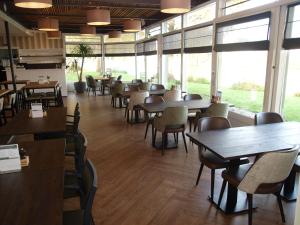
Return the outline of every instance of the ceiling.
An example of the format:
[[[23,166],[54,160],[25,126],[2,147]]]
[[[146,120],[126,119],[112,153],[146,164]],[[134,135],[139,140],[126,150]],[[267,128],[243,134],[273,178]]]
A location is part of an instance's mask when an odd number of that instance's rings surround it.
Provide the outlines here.
[[[105,33],[111,30],[121,30],[123,21],[130,18],[137,18],[142,19],[142,25],[147,26],[173,15],[160,13],[160,0],[103,0],[105,1],[97,0],[53,0],[53,7],[46,9],[27,9],[15,7],[12,0],[5,0],[7,7],[7,14],[29,29],[35,29],[37,26],[37,21],[39,18],[46,17],[56,18],[59,20],[61,32],[70,33],[79,33],[79,27],[86,24],[86,10],[95,8],[96,6],[106,9],[110,9],[111,15],[111,23],[109,26],[97,27],[97,33]],[[192,0],[192,8],[208,0]]]

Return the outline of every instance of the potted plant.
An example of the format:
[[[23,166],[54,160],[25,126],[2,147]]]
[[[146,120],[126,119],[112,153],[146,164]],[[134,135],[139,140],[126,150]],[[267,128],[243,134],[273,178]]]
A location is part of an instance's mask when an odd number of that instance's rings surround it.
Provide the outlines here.
[[[74,82],[74,87],[77,93],[82,93],[85,91],[86,87],[86,83],[82,81],[83,69],[86,56],[87,57],[93,54],[93,50],[89,45],[83,44],[77,44],[72,51],[72,54],[77,55],[81,58],[81,66],[79,67],[78,63],[78,59],[74,59],[73,63],[72,61],[71,69],[76,72],[78,80],[77,82]]]

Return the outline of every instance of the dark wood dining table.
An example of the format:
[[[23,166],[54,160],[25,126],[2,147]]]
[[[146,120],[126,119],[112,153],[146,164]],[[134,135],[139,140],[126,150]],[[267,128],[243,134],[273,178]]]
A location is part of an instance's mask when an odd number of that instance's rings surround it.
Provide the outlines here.
[[[45,134],[64,133],[66,130],[66,120],[67,108],[63,107],[52,107],[47,110],[47,116],[42,118],[33,118],[29,117],[30,110],[23,110],[18,113],[14,118],[5,125],[0,128],[0,136],[5,135],[12,135],[35,134]]]
[[[149,95],[152,95],[163,96],[167,90],[163,89],[161,90],[149,91]],[[123,91],[121,95],[122,95],[123,98],[130,98],[131,94],[137,91]]]
[[[3,85],[5,89],[8,89],[8,85],[13,85],[13,81],[11,80],[6,80],[8,81],[4,81],[0,82],[0,90],[2,86]],[[25,85],[29,83],[31,81],[27,80],[16,80],[15,83],[17,84],[21,84]]]
[[[222,130],[188,133],[187,135],[192,142],[200,146],[204,146],[208,150],[225,160],[230,160],[233,166],[228,169],[236,169],[237,161],[244,157],[256,156],[263,153],[286,150],[290,149],[295,145],[300,144],[300,122],[284,122],[282,123],[278,123],[255,126],[250,126],[231,128]],[[235,187],[228,185],[226,202],[223,199],[221,206],[221,210],[226,213],[232,213],[247,211],[247,206],[244,193],[239,192]],[[287,194],[293,194],[290,192],[294,192],[294,186],[291,187],[291,182],[287,181],[284,186],[284,192]],[[214,199],[218,199],[217,195]],[[289,177],[288,180],[293,178]]]
[[[23,148],[29,156],[29,165],[26,167],[22,167],[21,171],[13,173],[0,174],[0,223],[4,225],[62,225],[63,221],[63,201],[64,179],[64,159],[65,139],[54,139],[52,140],[39,141],[35,142],[19,143],[19,148]]]

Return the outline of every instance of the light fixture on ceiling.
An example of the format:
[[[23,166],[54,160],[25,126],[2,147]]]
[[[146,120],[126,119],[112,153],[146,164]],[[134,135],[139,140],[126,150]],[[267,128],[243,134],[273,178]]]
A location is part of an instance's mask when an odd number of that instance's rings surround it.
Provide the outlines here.
[[[80,35],[85,36],[95,36],[96,34],[96,27],[92,26],[84,25],[86,26],[81,26],[80,29]]]
[[[141,29],[141,21],[139,20],[133,19],[129,19],[131,20],[125,20],[124,22],[124,26],[123,31],[126,32],[139,32]]]
[[[114,31],[110,31],[108,34],[110,39],[111,38],[120,38],[122,33],[121,31],[113,30]]]
[[[14,2],[15,6],[25,8],[31,8],[35,9],[40,8],[47,8],[52,7],[52,0],[14,0]]]
[[[51,32],[47,32],[48,39],[61,39],[61,31],[49,31]]]
[[[174,14],[179,14],[189,12],[191,8],[191,0],[161,0],[161,12],[165,13]]]
[[[95,8],[97,9],[88,10],[87,13],[87,24],[89,25],[98,26],[109,25],[111,23],[110,12],[109,10],[101,9]]]
[[[59,31],[59,23],[57,19],[48,18],[47,16],[47,18],[43,18],[39,20],[38,21],[38,30],[43,31]]]

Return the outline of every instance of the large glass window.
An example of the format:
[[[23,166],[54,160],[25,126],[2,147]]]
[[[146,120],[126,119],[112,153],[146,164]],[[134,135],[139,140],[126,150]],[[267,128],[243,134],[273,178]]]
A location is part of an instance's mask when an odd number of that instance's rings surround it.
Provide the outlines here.
[[[222,100],[230,103],[235,105],[235,107],[245,109],[253,112],[257,112],[262,111],[263,107],[264,89],[266,73],[267,58],[268,52],[266,51],[238,51],[234,52],[224,52],[218,53],[218,71],[219,83],[218,87],[221,92],[222,90]]]
[[[253,8],[270,3],[278,1],[279,0],[226,0],[224,10],[226,15],[241,11],[248,9]]]
[[[188,13],[184,14],[183,19],[184,17],[184,27],[187,27],[203,23],[211,21],[215,18],[216,7],[216,3],[213,3],[197,9],[196,9]]]
[[[156,27],[149,28],[147,37],[150,38],[155,36],[161,34],[161,26],[160,25],[158,26],[154,26]]]
[[[110,43],[125,42],[134,42],[135,40],[135,34],[133,33],[122,33],[120,37],[121,38],[109,38],[109,36],[108,35],[104,35],[104,42],[106,43]]]
[[[209,99],[211,88],[211,68],[212,54],[210,53],[195,53],[193,54],[185,54],[184,57],[184,78],[185,80],[184,85],[185,87],[183,89],[192,94],[199,94],[203,97],[208,97]]]
[[[106,73],[108,73],[115,77],[118,77],[120,74],[122,77],[122,81],[133,81],[131,80],[135,79],[135,58],[134,56],[130,56],[110,57],[106,56],[105,59],[105,63]]]
[[[162,32],[165,33],[181,29],[182,17],[183,16],[178,16],[174,18],[173,18],[162,23]]]
[[[145,29],[142,30],[136,33],[136,40],[141,40],[145,38],[146,36]]]
[[[147,80],[149,80],[153,83],[159,83],[158,68],[158,58],[157,54],[153,55],[147,55],[146,58],[147,77]]]
[[[163,55],[163,63],[162,67],[163,71],[163,85],[164,83],[169,90],[172,86],[172,85],[179,86],[181,85],[181,55],[179,54],[170,54],[168,55]]]
[[[145,57],[144,55],[140,55],[138,56],[137,57],[137,79],[140,79],[144,81],[146,80],[145,62]]]

